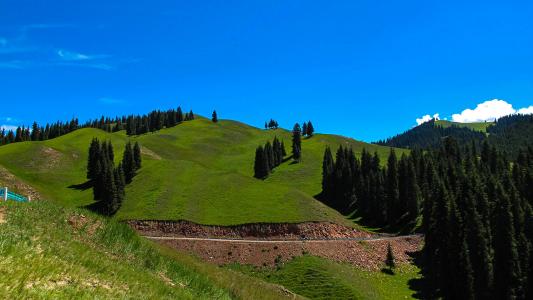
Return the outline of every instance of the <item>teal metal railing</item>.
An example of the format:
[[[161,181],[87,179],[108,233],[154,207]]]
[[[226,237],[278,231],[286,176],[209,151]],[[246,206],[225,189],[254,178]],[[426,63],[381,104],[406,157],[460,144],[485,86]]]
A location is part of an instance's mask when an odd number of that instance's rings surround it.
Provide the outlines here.
[[[9,191],[8,191],[7,187],[5,187],[0,189],[0,200],[5,201],[10,200],[20,202],[28,202],[31,200],[28,198],[13,192]]]

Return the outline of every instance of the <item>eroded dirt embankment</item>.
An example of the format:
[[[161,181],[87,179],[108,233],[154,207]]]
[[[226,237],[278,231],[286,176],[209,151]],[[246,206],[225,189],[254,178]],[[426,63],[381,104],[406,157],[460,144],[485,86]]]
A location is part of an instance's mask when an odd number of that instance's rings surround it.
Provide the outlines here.
[[[272,224],[262,223],[231,226],[211,226],[201,225],[186,221],[145,221],[134,220],[126,222],[143,236],[191,237],[212,238],[247,239],[289,240],[314,239],[331,239],[354,238],[368,238],[372,236],[371,233],[340,225],[326,222],[310,222],[295,224]]]
[[[346,262],[368,270],[376,270],[382,268],[386,256],[388,244],[390,243],[398,264],[406,263],[411,260],[411,254],[419,250],[424,239],[420,236],[413,236],[395,237],[388,235],[379,235],[327,222],[312,222],[297,224],[252,224],[233,226],[206,226],[184,221],[128,221],[128,224],[142,235],[169,247],[196,255],[206,261],[220,265],[232,263],[249,264],[257,266],[271,266],[288,261],[294,257],[308,254],[325,258],[340,262]]]
[[[395,257],[395,262],[400,265],[411,261],[413,253],[420,249],[422,242],[422,236],[406,236],[362,241],[346,240],[312,241],[296,241],[290,242],[272,241],[259,243],[248,241],[239,241],[235,242],[207,240],[157,240],[157,242],[175,249],[196,255],[205,261],[221,265],[233,263],[246,264],[258,266],[273,266],[291,260],[292,258],[308,254],[321,257],[339,262],[349,263],[367,270],[378,270],[384,267],[388,244],[390,243]]]

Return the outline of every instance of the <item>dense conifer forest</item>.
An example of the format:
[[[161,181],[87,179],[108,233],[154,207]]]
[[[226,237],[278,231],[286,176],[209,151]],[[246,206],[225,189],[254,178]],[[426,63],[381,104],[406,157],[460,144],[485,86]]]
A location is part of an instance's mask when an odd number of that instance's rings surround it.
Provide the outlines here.
[[[0,130],[0,145],[3,145],[17,142],[32,141],[42,141],[55,138],[64,135],[81,128],[96,128],[111,132],[116,132],[124,129],[128,135],[137,135],[160,130],[160,129],[173,127],[185,121],[194,120],[195,116],[192,110],[184,114],[180,106],[176,109],[170,109],[166,111],[155,110],[145,115],[131,115],[112,118],[103,116],[99,119],[91,120],[83,124],[79,124],[78,118],[74,118],[70,121],[64,122],[58,122],[40,127],[35,121],[31,128],[23,126],[19,127],[15,130]],[[213,121],[217,123],[216,110],[213,113]]]
[[[323,191],[319,198],[327,204],[346,214],[356,213],[376,226],[397,228],[409,224],[415,226],[421,218],[422,224],[420,231],[425,234],[425,245],[420,258],[424,277],[423,292],[426,298],[465,299],[531,299],[533,295],[533,219],[532,215],[533,195],[533,148],[520,149],[516,158],[512,162],[500,151],[485,141],[479,150],[474,140],[471,145],[461,146],[454,138],[446,138],[439,148],[427,151],[413,150],[410,155],[399,158],[391,151],[385,167],[381,167],[379,157],[363,151],[360,159],[355,156],[352,150],[340,147],[336,152],[335,160],[329,147],[325,149],[323,164]]]

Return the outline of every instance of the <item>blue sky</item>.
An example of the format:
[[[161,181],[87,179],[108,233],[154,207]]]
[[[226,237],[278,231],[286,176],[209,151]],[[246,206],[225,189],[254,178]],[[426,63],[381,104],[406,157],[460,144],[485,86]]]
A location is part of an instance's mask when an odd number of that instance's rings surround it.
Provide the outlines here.
[[[0,101],[2,105],[0,125],[15,125],[68,119],[74,115],[84,120],[102,115],[119,115],[180,106],[208,116],[215,107],[221,118],[235,119],[260,127],[266,119],[275,118],[284,128],[311,119],[318,132],[341,134],[368,141],[384,138],[416,125],[416,118],[437,113],[444,119],[491,99],[503,99],[516,110],[533,106],[533,4],[529,1],[468,2],[462,1],[127,1],[47,1],[1,0],[0,5]]]

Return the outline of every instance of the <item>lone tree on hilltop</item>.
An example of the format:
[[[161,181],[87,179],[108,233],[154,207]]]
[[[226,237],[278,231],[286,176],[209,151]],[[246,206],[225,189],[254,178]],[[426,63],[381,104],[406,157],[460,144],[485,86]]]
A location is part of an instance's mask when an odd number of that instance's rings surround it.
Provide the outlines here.
[[[217,123],[218,121],[217,113],[215,109],[212,114],[212,122]]]
[[[307,127],[306,135],[309,137],[313,136],[314,132],[314,128],[310,120],[309,122],[308,120]]]
[[[292,156],[294,160],[294,161],[299,162],[301,161],[301,129],[300,124],[296,123],[293,128],[292,135],[293,133],[292,140]]]

